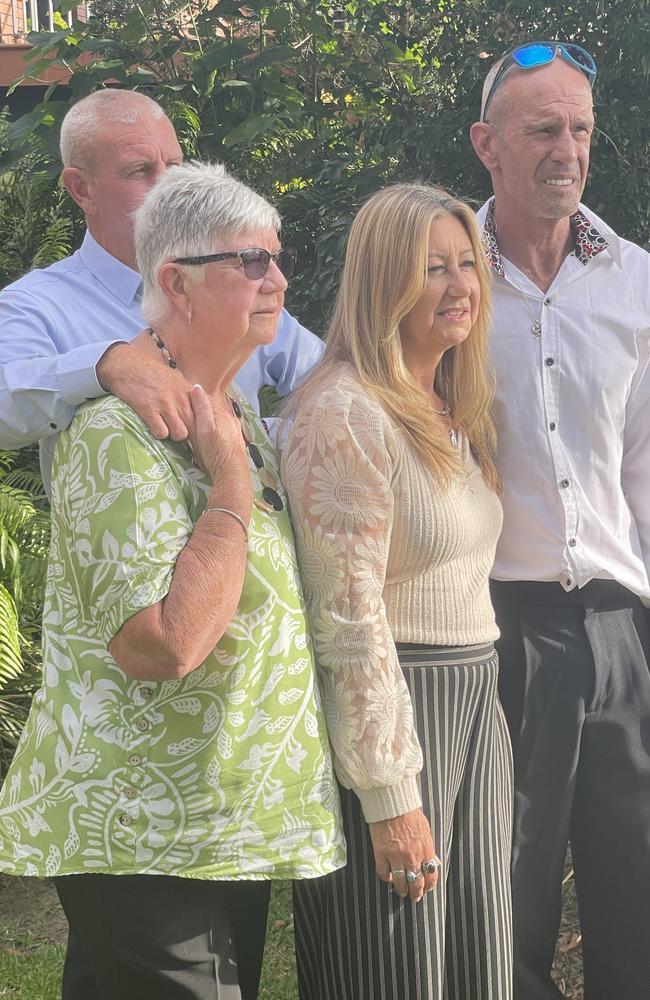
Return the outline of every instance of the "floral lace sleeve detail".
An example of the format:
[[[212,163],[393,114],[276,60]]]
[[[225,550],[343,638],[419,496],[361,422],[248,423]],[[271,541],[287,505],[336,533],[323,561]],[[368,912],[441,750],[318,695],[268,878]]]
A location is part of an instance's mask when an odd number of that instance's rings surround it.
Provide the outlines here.
[[[282,459],[283,477],[289,499],[327,722],[339,780],[359,796],[366,820],[370,823],[402,814],[422,805],[417,777],[422,766],[422,754],[414,727],[410,696],[398,661],[382,598],[393,515],[392,474],[400,453],[394,433],[380,406],[363,395],[339,386],[302,406],[289,433]]]

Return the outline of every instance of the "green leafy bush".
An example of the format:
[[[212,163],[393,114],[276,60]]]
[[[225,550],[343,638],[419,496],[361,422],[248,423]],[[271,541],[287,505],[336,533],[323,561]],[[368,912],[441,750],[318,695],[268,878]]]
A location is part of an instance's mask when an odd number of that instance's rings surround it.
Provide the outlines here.
[[[19,452],[0,451],[0,776],[6,768],[27,715],[32,695],[40,682],[40,625],[49,534],[49,515],[38,468],[37,448],[32,448]]]
[[[513,44],[534,36],[574,39],[593,52],[600,68],[595,87],[598,126],[587,201],[626,237],[645,243],[650,235],[650,150],[645,122],[650,101],[650,16],[647,5],[625,0],[549,3],[489,0],[404,2],[295,0],[275,5],[259,0],[188,4],[179,0],[142,0],[136,5],[113,0],[99,19],[35,37],[33,73],[52,63],[72,67],[72,101],[109,82],[146,90],[162,103],[174,121],[187,154],[217,159],[277,203],[284,218],[284,239],[301,250],[301,266],[289,293],[288,306],[317,332],[323,331],[335,292],[348,226],[359,204],[370,192],[390,181],[424,177],[472,198],[483,199],[489,192],[489,178],[472,153],[467,130],[478,113],[482,81],[491,60]],[[6,164],[19,154],[23,141],[41,140],[42,162],[55,163],[58,127],[69,102],[52,89],[47,100],[12,126]]]

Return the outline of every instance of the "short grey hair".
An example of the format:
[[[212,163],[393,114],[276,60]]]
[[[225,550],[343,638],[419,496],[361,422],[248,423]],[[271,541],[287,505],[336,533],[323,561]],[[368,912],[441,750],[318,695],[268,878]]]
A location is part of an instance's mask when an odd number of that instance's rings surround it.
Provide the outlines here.
[[[161,106],[147,96],[136,91],[113,89],[98,90],[72,106],[63,119],[60,135],[60,154],[64,167],[73,167],[84,168],[92,165],[94,159],[93,148],[97,141],[102,125],[109,123],[138,124],[143,118],[161,118],[166,116]]]
[[[151,190],[134,214],[134,235],[137,264],[143,280],[142,315],[148,323],[155,324],[163,318],[168,307],[166,298],[157,281],[158,270],[161,265],[177,257],[199,256],[213,251],[215,240],[220,236],[256,229],[280,231],[280,216],[276,209],[264,198],[230,175],[223,165],[196,162],[171,167]],[[205,266],[191,266],[186,270],[191,282],[202,280]]]
[[[516,65],[509,66],[505,72],[499,87],[491,97],[489,108],[491,119],[485,119],[486,109],[486,103],[488,99],[493,82],[502,66],[509,53],[504,53],[492,66],[488,72],[485,79],[482,90],[481,108],[479,121],[486,121],[495,123],[500,116],[499,111],[495,115],[493,110],[495,103],[499,104],[499,96],[501,88],[513,69],[517,69]]]

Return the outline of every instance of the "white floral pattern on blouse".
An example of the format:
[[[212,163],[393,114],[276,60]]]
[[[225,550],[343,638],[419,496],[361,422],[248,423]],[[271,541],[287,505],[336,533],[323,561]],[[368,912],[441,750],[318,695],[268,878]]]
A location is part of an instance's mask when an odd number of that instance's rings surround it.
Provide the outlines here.
[[[382,818],[389,797],[388,815],[398,815],[422,805],[417,778],[422,766],[422,753],[414,727],[411,698],[398,661],[382,598],[393,513],[392,473],[399,460],[399,446],[377,404],[336,389],[322,394],[312,405],[301,410],[288,434],[282,457],[282,473],[289,500],[329,731],[337,773],[342,784],[358,793],[368,821]],[[382,815],[376,814],[375,790],[381,793]]]
[[[410,697],[396,653],[395,640],[457,646],[488,642],[498,635],[489,596],[488,577],[501,524],[501,508],[497,495],[487,486],[463,434],[459,446],[464,467],[448,489],[440,486],[376,401],[365,392],[349,366],[340,365],[315,397],[303,401],[287,434],[282,456],[282,476],[288,494],[326,714],[338,778],[359,796],[366,820],[370,822],[405,813],[421,804],[418,780],[422,759]]]

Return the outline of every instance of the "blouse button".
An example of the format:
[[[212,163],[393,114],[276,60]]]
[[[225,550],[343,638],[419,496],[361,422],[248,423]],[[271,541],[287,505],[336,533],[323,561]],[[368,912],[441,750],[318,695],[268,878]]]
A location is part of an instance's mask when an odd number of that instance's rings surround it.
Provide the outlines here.
[[[556,423],[553,421],[552,420],[549,424],[549,428],[551,431],[555,431],[556,427]]]
[[[127,799],[132,799],[136,798],[138,793],[136,789],[130,786],[128,786],[124,789],[124,793]]]
[[[144,732],[150,729],[150,724],[148,720],[141,718],[136,723],[136,729],[141,732]]]
[[[575,547],[577,544],[577,542],[575,538],[570,538],[568,541],[568,545],[571,547]]]
[[[555,362],[554,358],[550,357],[546,357],[545,362],[546,366],[553,366]]]
[[[131,825],[133,821],[131,816],[125,813],[120,815],[119,819],[120,825],[127,827]]]
[[[149,687],[144,686],[140,688],[140,693],[143,699],[148,699],[152,697],[153,693],[153,689]]]
[[[141,755],[137,754],[131,754],[128,759],[128,763],[133,767],[137,767],[141,764],[143,759]]]
[[[570,483],[569,479],[564,478],[566,479],[562,479],[560,484],[562,488],[568,488],[570,484]]]

